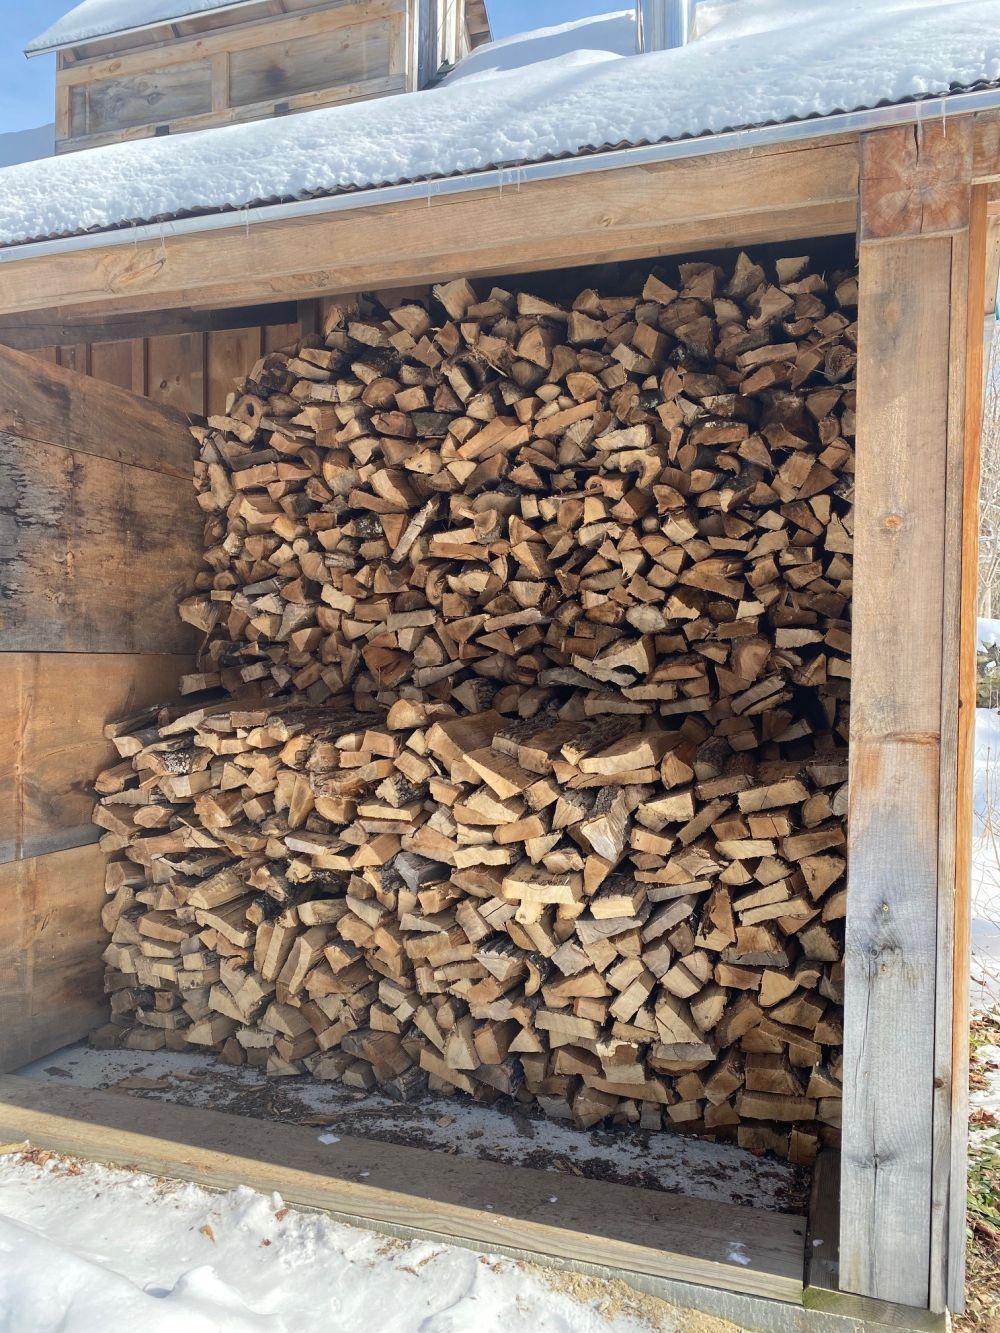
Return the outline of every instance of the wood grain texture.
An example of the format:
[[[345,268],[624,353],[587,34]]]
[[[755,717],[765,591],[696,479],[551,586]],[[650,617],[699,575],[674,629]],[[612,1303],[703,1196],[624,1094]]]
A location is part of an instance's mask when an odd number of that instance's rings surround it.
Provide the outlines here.
[[[286,351],[294,347],[302,335],[300,323],[295,322],[286,324],[269,324],[263,329],[264,347],[264,352],[281,351]]]
[[[71,442],[75,455],[90,455],[187,479],[192,476],[194,449],[186,418],[182,413],[160,406],[97,379],[81,377],[86,367],[76,372],[45,363],[37,357],[0,346],[0,430],[25,442],[64,447]]]
[[[862,241],[939,233],[964,229],[968,223],[973,157],[973,118],[959,117],[950,120],[900,126],[868,133],[861,136]]]
[[[128,341],[115,341],[91,345],[91,373],[94,378],[130,392],[137,391],[133,382],[135,357],[132,343]]]
[[[207,346],[207,364],[206,383],[207,411],[209,415],[224,414],[228,395],[233,391],[236,381],[247,374],[261,355],[263,348],[263,331],[260,327],[208,333]]]
[[[204,333],[183,333],[171,335],[148,338],[147,355],[148,378],[147,394],[154,402],[171,407],[186,416],[200,417],[206,414],[206,341]]]
[[[27,439],[0,430],[0,586],[0,632],[5,650],[35,652],[184,653],[193,650],[194,636],[177,616],[176,602],[189,590],[200,564],[202,521],[190,480]],[[129,433],[106,419],[105,447],[118,448],[114,441]]]
[[[841,1285],[847,1291],[918,1307],[928,1307],[933,1139],[942,645],[952,244],[946,236],[862,246],[860,267],[857,507],[855,553],[848,907],[846,950],[844,1125],[841,1234]],[[899,689],[899,662],[908,661],[907,689]]]
[[[973,118],[973,160],[972,171],[974,184],[986,184],[1000,180],[1000,112],[994,110],[977,113]]]
[[[831,1291],[839,1291],[840,1157],[834,1150],[826,1149],[820,1152],[813,1169],[806,1252],[806,1286]]]
[[[91,356],[96,359],[98,345],[112,343],[120,344],[147,337],[154,329],[154,323],[147,314],[99,317],[83,322],[63,317],[54,309],[33,315],[0,321],[0,345],[26,350],[42,349],[70,341],[91,344]],[[158,312],[155,320],[155,335],[160,337],[175,334],[258,328],[266,324],[294,322],[296,315],[295,302],[277,302],[269,305],[215,310],[193,309]],[[125,388],[116,377],[108,381]]]
[[[962,858],[958,832],[962,802],[958,787],[960,732],[967,716],[960,700],[963,561],[963,525],[965,453],[965,410],[970,312],[968,305],[970,242],[968,229],[952,238],[949,377],[945,474],[941,706],[938,838],[937,962],[935,982],[935,1066],[933,1124],[932,1226],[930,1252],[930,1307],[944,1309],[946,1302],[951,1185],[952,1139],[956,1133],[965,1145],[966,1128],[952,1120],[955,1043],[953,1037],[957,927],[957,871]],[[974,726],[975,696],[970,719]],[[981,293],[976,304],[981,307],[984,299]],[[974,662],[974,626],[971,648]],[[971,817],[967,834],[971,841]]]
[[[287,98],[276,98],[177,119],[165,125],[158,121],[86,135],[86,137],[55,141],[56,154],[155,137],[165,130],[172,134],[190,133],[223,125],[239,124],[286,114],[356,101],[369,100],[406,91],[402,75],[390,75],[293,95]],[[74,95],[82,95],[82,90],[74,90]]]
[[[990,213],[988,207],[987,216],[986,259],[984,331],[982,351],[984,382],[992,364],[993,350],[996,335],[997,317],[997,295],[1000,282],[1000,217]]]
[[[347,33],[335,30],[318,37],[301,37],[288,41],[271,42],[251,50],[237,52],[230,56],[230,97],[232,105],[237,106],[290,97],[338,84],[358,84],[370,79],[386,79],[390,74],[391,29],[387,20],[354,25]]]
[[[30,1139],[33,1144],[108,1162],[134,1163],[147,1170],[221,1188],[247,1185],[262,1191],[279,1190],[286,1201],[326,1210],[348,1219],[410,1229],[477,1247],[510,1246],[537,1254],[625,1268],[636,1272],[768,1296],[789,1302],[801,1302],[805,1219],[546,1172],[457,1158],[425,1150],[345,1136],[333,1145],[320,1145],[313,1129],[265,1122],[16,1077],[0,1079],[0,1140]]]
[[[966,1205],[968,1164],[969,1030],[971,939],[971,864],[976,691],[976,624],[978,575],[980,454],[986,348],[980,330],[979,312],[995,303],[996,293],[989,285],[993,260],[989,252],[986,186],[973,187],[967,245],[955,247],[954,283],[956,306],[964,289],[964,319],[954,331],[949,440],[949,530],[958,529],[947,562],[946,604],[951,612],[945,625],[946,648],[953,643],[951,689],[943,696],[944,735],[953,737],[953,743],[942,747],[942,792],[954,809],[947,845],[943,826],[939,926],[939,959],[944,955],[945,966],[939,969],[938,1022],[938,1080],[947,1134],[942,1134],[937,1193],[942,1201],[943,1222],[940,1235],[933,1237],[931,1305],[958,1313],[964,1310]]]
[[[148,242],[4,262],[0,315],[53,307],[113,313],[184,306],[295,299],[468,276],[509,273],[601,261],[853,232],[857,217],[858,158],[855,140],[840,140],[792,150],[740,152],[651,166],[629,167],[573,179],[524,183],[518,190],[492,191],[352,210],[324,216],[156,239]]]
[[[191,667],[190,657],[0,652],[0,863],[30,858],[97,841],[100,831],[91,821],[94,798],[89,787],[98,773],[118,760],[115,749],[103,736],[104,724],[150,705],[176,698],[179,676]]]
[[[101,1021],[105,1011],[101,954],[106,940],[99,915],[104,898],[105,857],[97,846],[86,846],[37,858],[0,865],[0,894],[5,908],[0,917],[0,1070],[17,1068],[87,1034]]]
[[[69,139],[79,139],[142,125],[167,124],[190,117],[209,113],[212,108],[212,65],[206,61],[193,61],[188,63],[95,81],[86,85],[71,89]]]

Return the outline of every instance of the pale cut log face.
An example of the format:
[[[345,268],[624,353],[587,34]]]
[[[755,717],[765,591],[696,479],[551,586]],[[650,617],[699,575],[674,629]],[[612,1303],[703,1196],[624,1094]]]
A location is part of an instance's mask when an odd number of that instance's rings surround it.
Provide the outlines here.
[[[744,254],[727,267],[689,262],[631,292],[583,291],[565,304],[459,280],[389,310],[370,297],[336,303],[321,337],[261,360],[199,436],[196,488],[206,517],[205,571],[180,613],[205,636],[189,703],[109,728],[123,761],[100,779],[96,818],[114,852],[105,920],[113,1022],[101,1039],[133,1045],[206,1046],[280,1076],[307,1072],[408,1098],[427,1088],[517,1098],[586,1128],[608,1119],[655,1129],[676,1125],[808,1161],[839,1137],[852,530],[856,273],[822,273],[805,258],[759,263]]]

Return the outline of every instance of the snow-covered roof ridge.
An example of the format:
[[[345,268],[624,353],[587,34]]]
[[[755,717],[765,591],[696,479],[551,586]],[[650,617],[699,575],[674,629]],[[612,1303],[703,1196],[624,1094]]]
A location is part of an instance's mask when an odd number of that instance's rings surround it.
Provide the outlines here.
[[[239,7],[251,0],[84,0],[58,20],[24,49],[30,55],[145,27],[158,23],[174,21],[213,10]]]
[[[624,56],[621,12],[479,49],[436,89],[171,137],[143,139],[0,171],[0,245],[219,211],[480,172],[496,166],[517,166],[626,146],[671,141],[849,112],[1000,83],[1000,0],[746,0],[722,9],[717,26],[682,49]]]
[[[623,57],[636,54],[636,15],[634,7],[534,30],[486,43],[464,58],[449,75],[447,82],[452,83],[471,76],[502,74],[576,53],[594,52]]]

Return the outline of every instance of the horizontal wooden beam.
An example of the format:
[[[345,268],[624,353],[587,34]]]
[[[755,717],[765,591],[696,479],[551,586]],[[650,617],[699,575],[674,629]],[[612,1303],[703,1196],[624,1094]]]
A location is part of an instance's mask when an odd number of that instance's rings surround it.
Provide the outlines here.
[[[799,145],[743,151],[527,183],[520,188],[435,196],[252,225],[234,221],[233,227],[25,258],[6,258],[0,267],[0,316],[52,308],[97,316],[198,305],[233,306],[448,279],[461,275],[493,275],[851,233],[856,227],[858,172],[856,139],[842,138]]]
[[[146,1171],[228,1189],[246,1185],[263,1192],[278,1191],[287,1202],[321,1209],[351,1220],[479,1248],[510,1247],[535,1255],[627,1269],[633,1272],[797,1303],[802,1301],[806,1219],[573,1176],[449,1156],[439,1152],[347,1136],[323,1145],[314,1130],[25,1078],[5,1077],[0,1079],[0,1143],[27,1140],[33,1145],[105,1162],[133,1164]]]
[[[78,318],[57,308],[0,319],[0,345],[27,351],[56,346],[117,342],[146,337],[232,330],[298,322],[297,303],[285,301],[271,304],[224,309],[173,309],[159,314],[153,329],[148,315],[110,314],[105,317]]]

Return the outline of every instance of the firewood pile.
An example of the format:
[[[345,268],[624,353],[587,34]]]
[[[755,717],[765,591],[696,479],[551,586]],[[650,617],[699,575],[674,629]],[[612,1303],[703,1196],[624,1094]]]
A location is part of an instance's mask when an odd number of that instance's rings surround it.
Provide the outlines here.
[[[141,1048],[204,1046],[277,1075],[311,1074],[401,1098],[454,1089],[487,1100],[506,1094],[587,1128],[604,1121],[707,1132],[807,1162],[839,1133],[857,278],[789,258],[760,266],[744,254],[729,268],[690,262],[625,297],[585,291],[569,304],[458,281],[386,308],[366,297],[333,308],[324,336],[261,360],[219,417],[199,429],[198,500],[206,514],[206,570],[180,614],[205,634],[197,671],[182,682],[187,701],[109,726],[121,762],[98,779],[96,817],[109,853],[106,972],[113,1019],[99,1039]]]

